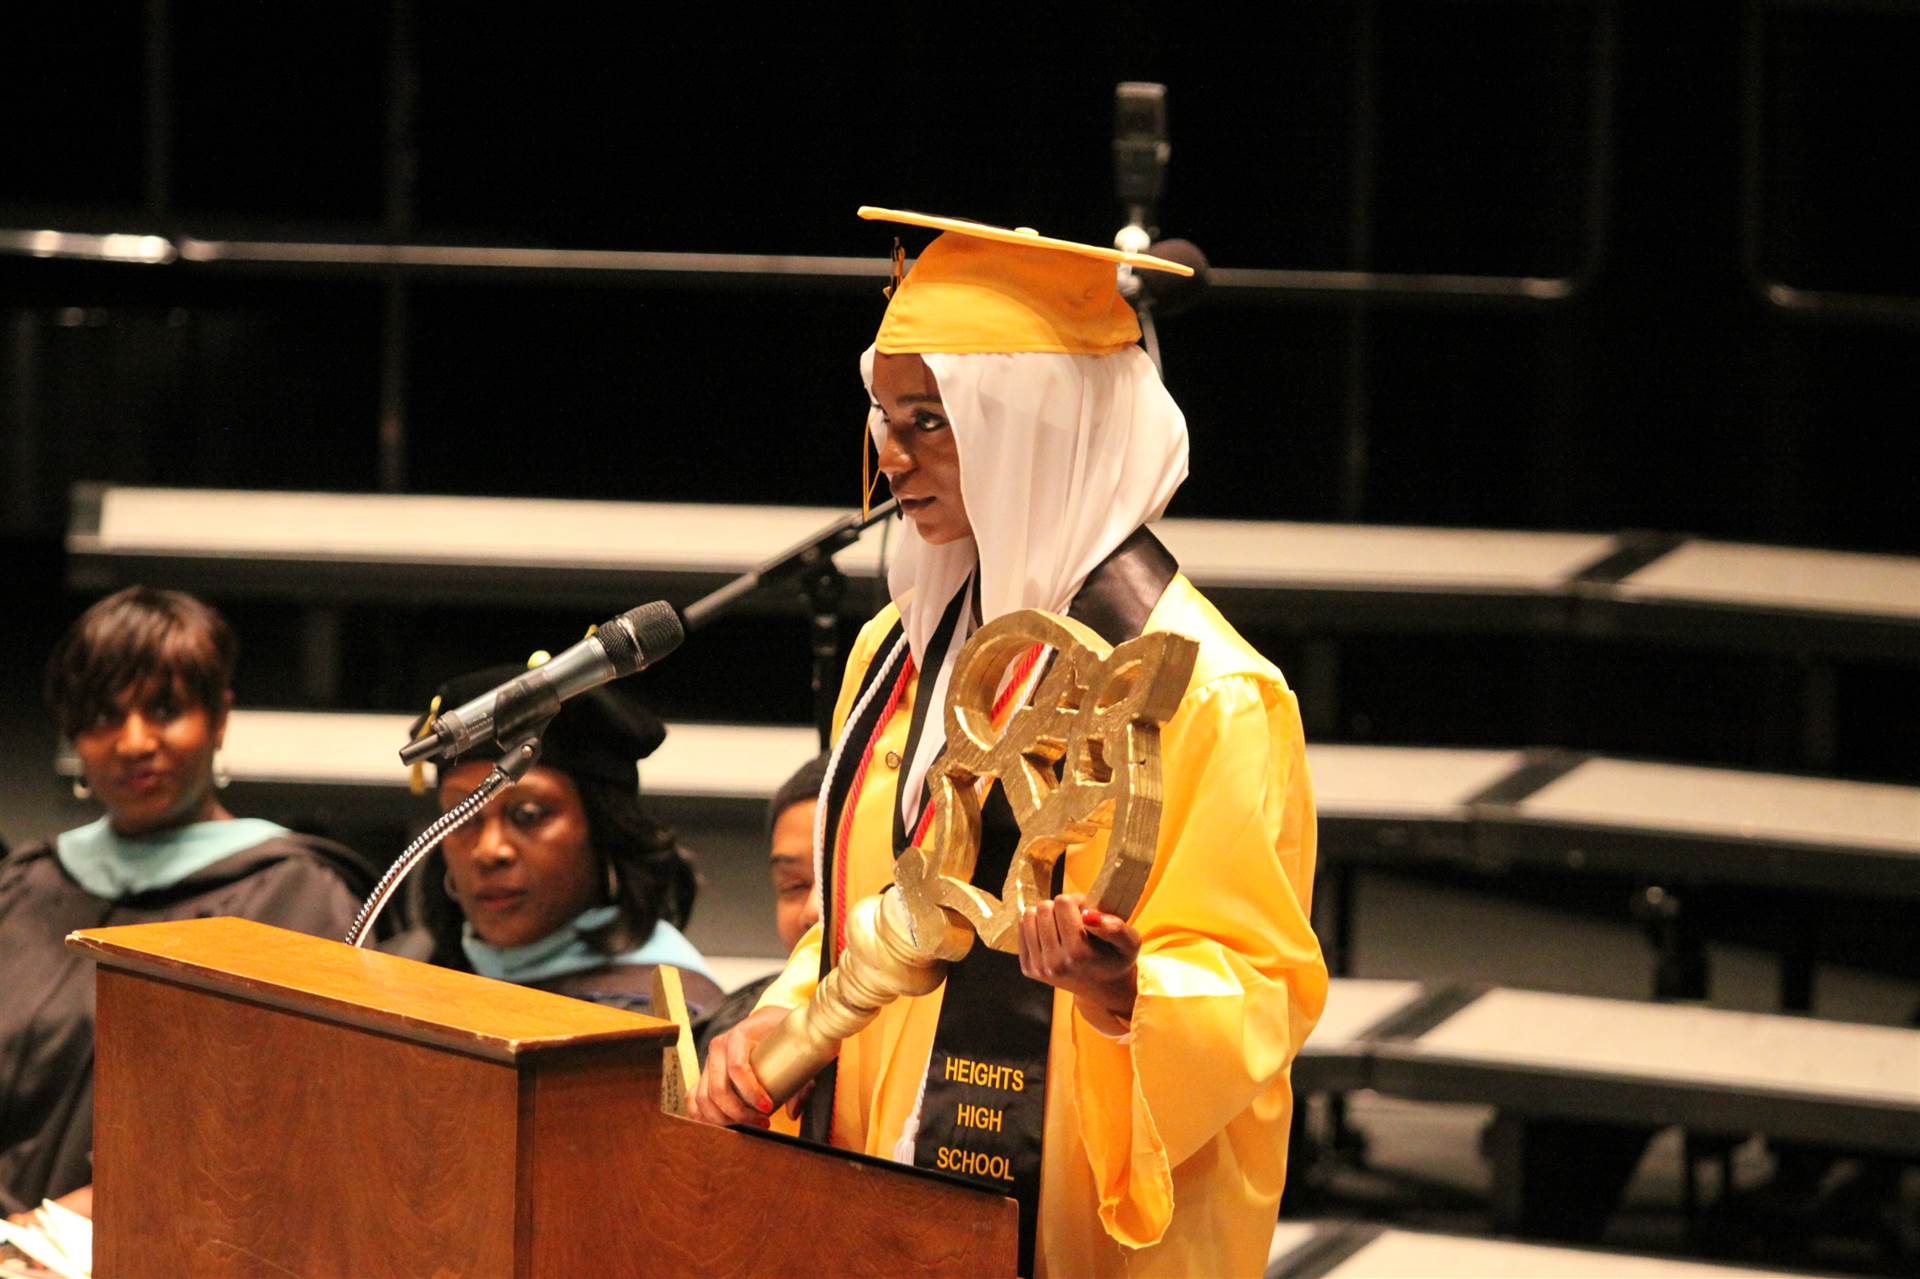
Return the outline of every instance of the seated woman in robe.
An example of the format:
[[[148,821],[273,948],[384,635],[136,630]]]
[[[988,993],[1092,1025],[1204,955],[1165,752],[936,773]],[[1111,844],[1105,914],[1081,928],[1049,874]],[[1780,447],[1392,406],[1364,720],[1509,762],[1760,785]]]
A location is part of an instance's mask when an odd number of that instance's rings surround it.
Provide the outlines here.
[[[662,743],[665,726],[620,686],[610,685],[579,695],[565,704],[543,734],[540,761],[446,840],[419,870],[421,926],[383,946],[396,953],[514,983],[643,1012],[650,1011],[653,968],[664,963],[680,970],[690,1009],[696,1016],[721,1001],[722,993],[698,952],[679,930],[690,914],[698,885],[691,857],[639,803],[637,763]],[[445,813],[478,789],[500,756],[497,744],[487,744],[438,767],[438,799]],[[435,705],[458,705],[512,678],[520,669],[506,666],[464,675],[440,687]]]
[[[52,655],[46,681],[47,702],[83,769],[75,793],[98,800],[106,814],[88,825],[19,848],[0,861],[0,1098],[0,1204],[10,1214],[91,1185],[94,966],[62,942],[75,929],[214,916],[237,916],[336,939],[346,932],[373,880],[372,868],[340,845],[230,813],[221,802],[218,756],[226,728],[237,647],[231,627],[214,609],[189,595],[132,586],[94,604],[73,624]]]
[[[1144,350],[1136,318],[1117,290],[1116,251],[922,215],[863,209],[863,214],[943,230],[893,288],[875,343],[860,361],[872,408],[867,428],[903,517],[887,579],[892,602],[862,631],[846,667],[819,824],[821,912],[754,1013],[712,1043],[692,1108],[710,1122],[767,1124],[775,1106],[753,1067],[753,1050],[845,959],[850,906],[893,886],[896,858],[926,837],[933,765],[947,744],[943,709],[958,653],[982,625],[1025,608],[1068,614],[1114,645],[1150,632],[1176,632],[1197,642],[1195,665],[1178,710],[1160,731],[1162,805],[1154,866],[1128,919],[1087,907],[1106,839],[1075,844],[1057,863],[1055,896],[1024,906],[1015,956],[975,943],[932,993],[887,1003],[820,1074],[805,1108],[805,1135],[848,1149],[976,1179],[1019,1202],[1021,1273],[1032,1276],[1260,1274],[1285,1176],[1293,1058],[1323,1009],[1328,975],[1308,919],[1317,836],[1298,703],[1280,672],[1231,628],[1148,529],[1187,475],[1187,426]],[[999,896],[1021,833],[1000,786],[984,794],[974,888]],[[1040,653],[1008,674],[999,703],[1012,713],[1045,677]]]

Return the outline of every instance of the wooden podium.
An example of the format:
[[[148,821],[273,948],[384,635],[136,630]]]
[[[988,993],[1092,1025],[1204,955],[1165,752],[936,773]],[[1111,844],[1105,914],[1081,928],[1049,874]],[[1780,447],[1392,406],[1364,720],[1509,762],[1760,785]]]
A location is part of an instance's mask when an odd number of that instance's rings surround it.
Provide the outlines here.
[[[737,1275],[1012,1276],[1016,1270],[1017,1209],[1011,1200],[941,1177],[761,1134],[705,1126],[661,1111],[661,1049],[675,1040],[674,1024],[231,918],[86,930],[68,940],[98,962],[95,1173],[95,1273],[103,1279],[156,1276],[632,1276]]]

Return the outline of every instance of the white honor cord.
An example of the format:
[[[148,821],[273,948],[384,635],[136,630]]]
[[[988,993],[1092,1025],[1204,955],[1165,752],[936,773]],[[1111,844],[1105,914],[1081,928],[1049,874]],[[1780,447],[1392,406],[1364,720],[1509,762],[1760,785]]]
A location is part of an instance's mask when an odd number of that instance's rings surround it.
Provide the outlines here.
[[[863,717],[873,698],[884,690],[890,691],[900,659],[908,649],[904,633],[884,659],[879,676],[873,680],[849,713],[835,742],[822,781],[814,818],[813,839],[813,857],[814,879],[809,903],[817,917],[822,912],[827,840],[826,836],[829,790],[836,775],[852,729]]]
[[[895,1145],[891,1157],[894,1162],[910,1166],[915,1163],[915,1153],[924,1103],[928,1070],[924,1063],[918,1072],[921,1081],[912,1110],[904,1123],[902,1133]],[[928,1056],[929,1064],[931,1057],[931,1047]]]

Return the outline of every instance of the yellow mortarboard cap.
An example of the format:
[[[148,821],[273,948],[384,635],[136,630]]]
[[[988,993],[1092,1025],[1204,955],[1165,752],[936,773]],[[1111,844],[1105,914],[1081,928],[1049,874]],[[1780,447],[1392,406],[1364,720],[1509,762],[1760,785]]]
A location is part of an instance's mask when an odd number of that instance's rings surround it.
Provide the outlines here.
[[[956,354],[1034,352],[1109,354],[1138,342],[1141,333],[1134,312],[1118,292],[1116,269],[1121,264],[1191,276],[1190,267],[1149,255],[1046,237],[1026,228],[1010,229],[919,213],[864,206],[857,211],[863,219],[896,222],[940,231],[893,293],[876,341],[877,350],[886,354],[938,352]]]

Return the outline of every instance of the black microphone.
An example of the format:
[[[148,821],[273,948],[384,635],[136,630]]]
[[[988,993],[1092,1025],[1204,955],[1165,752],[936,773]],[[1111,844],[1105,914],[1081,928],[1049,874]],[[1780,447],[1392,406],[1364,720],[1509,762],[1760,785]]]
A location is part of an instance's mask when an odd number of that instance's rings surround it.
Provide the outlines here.
[[[1192,268],[1193,276],[1183,276],[1164,271],[1140,270],[1133,273],[1144,299],[1136,298],[1136,305],[1149,304],[1155,314],[1162,317],[1176,316],[1192,308],[1208,289],[1210,266],[1205,255],[1191,240],[1171,239],[1151,243],[1146,250],[1149,254]]]
[[[439,716],[428,733],[404,745],[399,755],[408,764],[430,756],[454,757],[490,739],[507,739],[552,717],[564,701],[600,685],[634,673],[671,653],[685,637],[681,621],[672,606],[662,601],[639,606],[599,626],[594,633],[547,662]]]
[[[1166,86],[1144,82],[1122,82],[1116,85],[1113,148],[1116,193],[1127,213],[1128,223],[1115,235],[1114,247],[1128,253],[1147,253],[1157,228],[1154,224],[1170,155],[1166,119]],[[1159,365],[1157,339],[1152,335],[1150,312],[1154,298],[1141,277],[1152,272],[1138,272],[1124,262],[1117,269],[1117,286],[1122,297],[1142,313],[1149,353]]]
[[[1161,196],[1170,155],[1167,128],[1164,84],[1140,82],[1122,82],[1116,85],[1113,149],[1117,196],[1128,211],[1130,225],[1145,230],[1151,238],[1154,211]]]

